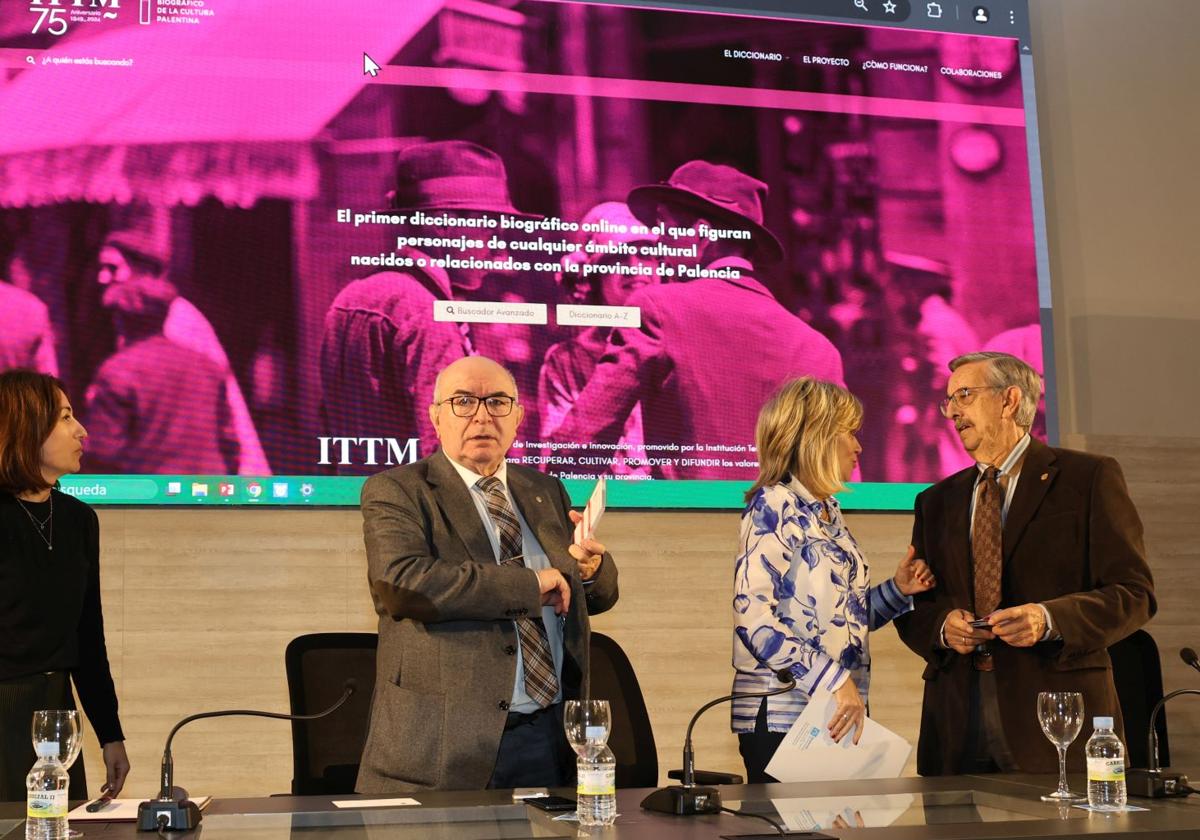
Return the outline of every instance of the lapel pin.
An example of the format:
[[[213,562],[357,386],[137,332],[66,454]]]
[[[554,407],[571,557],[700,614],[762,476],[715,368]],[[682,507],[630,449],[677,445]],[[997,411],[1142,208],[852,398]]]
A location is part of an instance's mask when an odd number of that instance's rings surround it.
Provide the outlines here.
[[[1042,482],[1048,480],[1048,476],[1049,477],[1048,473],[1043,473],[1040,478]]]
[[[542,503],[543,500],[541,496],[536,496],[535,499],[537,503]]]

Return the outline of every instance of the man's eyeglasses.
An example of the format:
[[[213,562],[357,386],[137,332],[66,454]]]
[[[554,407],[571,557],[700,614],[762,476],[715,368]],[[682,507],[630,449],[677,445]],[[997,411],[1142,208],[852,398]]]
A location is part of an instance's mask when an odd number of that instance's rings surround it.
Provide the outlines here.
[[[449,404],[451,410],[455,416],[466,418],[475,416],[482,402],[488,414],[493,417],[502,417],[510,415],[517,398],[506,395],[490,395],[485,397],[463,394],[459,394],[444,400],[437,404]]]
[[[1003,390],[997,386],[973,386],[958,389],[948,396],[940,401],[940,411],[947,418],[951,417],[950,410],[952,404],[962,408],[971,405],[974,401],[978,392],[986,390]]]

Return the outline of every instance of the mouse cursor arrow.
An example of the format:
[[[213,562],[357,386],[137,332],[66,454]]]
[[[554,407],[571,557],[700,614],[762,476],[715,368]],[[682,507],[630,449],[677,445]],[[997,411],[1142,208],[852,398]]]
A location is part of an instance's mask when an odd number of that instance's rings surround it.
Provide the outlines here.
[[[363,55],[363,74],[366,75],[368,74],[373,77],[377,76],[381,68],[369,55],[364,52]]]

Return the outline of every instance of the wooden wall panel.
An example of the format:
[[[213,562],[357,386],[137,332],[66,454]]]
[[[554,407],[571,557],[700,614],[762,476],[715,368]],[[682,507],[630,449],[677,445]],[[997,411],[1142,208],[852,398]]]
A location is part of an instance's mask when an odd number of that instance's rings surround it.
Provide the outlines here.
[[[374,630],[375,620],[367,591],[359,512],[353,510],[123,510],[103,510],[103,590],[108,640],[134,770],[128,793],[143,796],[154,791],[163,741],[172,724],[183,715],[206,709],[249,707],[282,710],[288,706],[282,653],[290,638],[309,631]],[[729,593],[739,517],[731,513],[612,513],[605,519],[600,532],[620,564],[622,597],[616,609],[595,619],[593,627],[616,638],[627,651],[641,680],[655,730],[662,775],[679,764],[682,735],[693,709],[731,687]],[[1192,606],[1200,596],[1195,570],[1200,559],[1200,443],[1076,438],[1071,442],[1116,455],[1124,464],[1132,493],[1145,519],[1148,550],[1158,584],[1159,613],[1149,627],[1160,643],[1167,687],[1200,686],[1200,677],[1177,659],[1180,645],[1200,646]],[[253,795],[287,791],[290,779],[290,731],[285,721],[230,719],[194,723],[175,740],[178,782],[198,793]],[[887,627],[873,635],[872,713],[880,722],[915,741],[921,692],[920,663]],[[871,563],[875,580],[892,573],[909,540],[911,516],[856,514],[849,520]],[[708,712],[697,727],[696,748],[700,767],[738,771],[742,766],[725,707]],[[1200,704],[1181,697],[1169,711],[1175,766],[1194,766],[1200,757]],[[95,741],[89,737],[85,755],[94,788],[101,777]]]

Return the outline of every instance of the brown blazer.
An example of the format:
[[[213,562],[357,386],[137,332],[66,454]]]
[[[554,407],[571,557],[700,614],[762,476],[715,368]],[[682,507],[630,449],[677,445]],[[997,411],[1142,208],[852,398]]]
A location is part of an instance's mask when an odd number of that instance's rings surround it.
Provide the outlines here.
[[[517,635],[512,619],[541,612],[537,582],[528,569],[498,566],[480,516],[462,480],[441,450],[428,458],[375,475],[364,484],[361,498],[371,593],[379,619],[377,678],[368,733],[356,787],[359,793],[380,794],[425,789],[483,789],[491,778],[515,680]],[[568,578],[573,596],[564,627],[563,694],[569,700],[587,692],[589,614],[608,610],[618,600],[617,568],[607,553],[593,582],[583,587],[576,562],[567,552],[573,533],[566,490],[556,478],[509,463],[506,476],[510,493],[552,564]]]
[[[1152,577],[1144,557],[1141,521],[1129,496],[1119,465],[1112,458],[1047,446],[1033,439],[1029,444],[1003,532],[1002,608],[1029,603],[1044,603],[1061,638],[1022,649],[992,642],[1002,723],[1008,745],[1021,771],[1046,774],[1057,771],[1057,754],[1040,729],[1035,709],[1038,691],[1069,690],[1084,693],[1085,727],[1068,752],[1069,765],[1082,770],[1084,744],[1092,731],[1091,718],[1097,715],[1112,715],[1120,733],[1122,720],[1106,648],[1143,625],[1156,611]],[[917,497],[912,543],[937,576],[938,587],[915,598],[915,610],[895,621],[901,639],[927,662],[918,754],[918,772],[923,775],[957,774],[965,745],[972,661],[940,645],[940,627],[954,608],[972,609],[973,594],[969,540],[971,499],[977,471],[973,466],[928,488]]]

